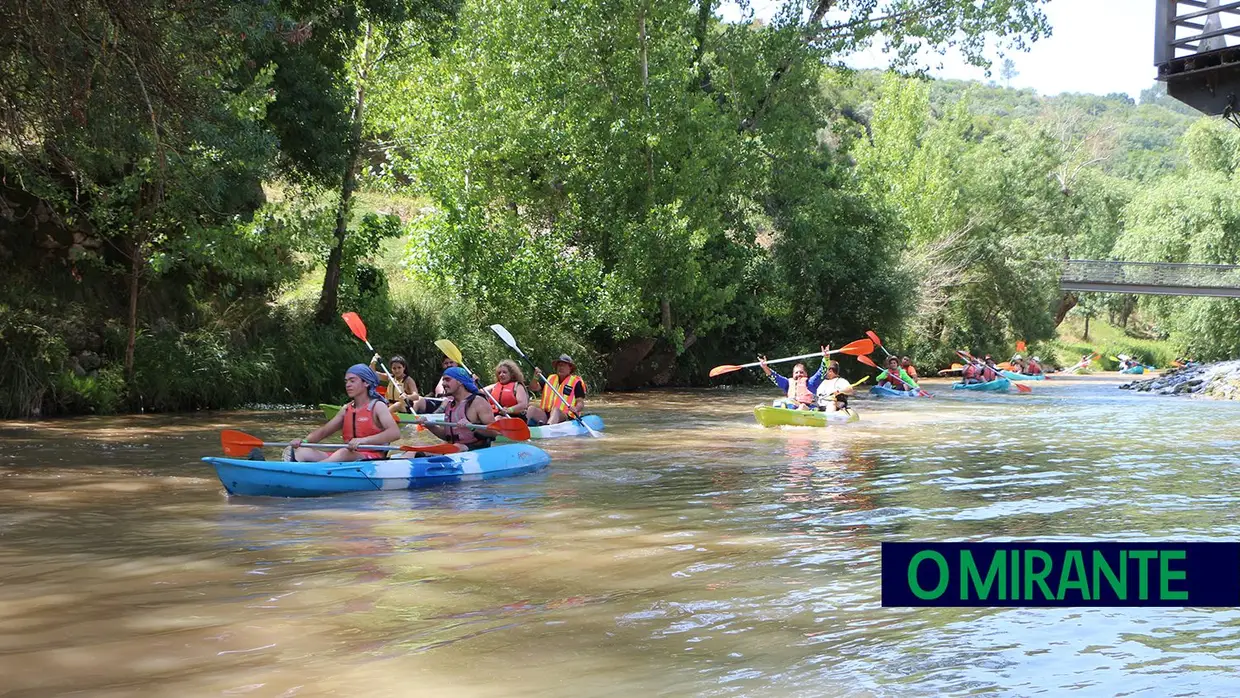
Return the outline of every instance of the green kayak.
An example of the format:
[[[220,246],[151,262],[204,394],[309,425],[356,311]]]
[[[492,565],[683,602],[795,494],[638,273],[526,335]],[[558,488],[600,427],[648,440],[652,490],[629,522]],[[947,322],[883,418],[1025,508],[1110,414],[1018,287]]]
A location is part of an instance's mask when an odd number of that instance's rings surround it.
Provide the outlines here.
[[[855,410],[849,409],[845,412],[826,412],[803,410],[796,410],[779,407],[767,406],[758,406],[754,408],[755,419],[762,425],[767,427],[776,426],[801,426],[824,427],[832,423],[837,424],[858,421],[860,416]]]

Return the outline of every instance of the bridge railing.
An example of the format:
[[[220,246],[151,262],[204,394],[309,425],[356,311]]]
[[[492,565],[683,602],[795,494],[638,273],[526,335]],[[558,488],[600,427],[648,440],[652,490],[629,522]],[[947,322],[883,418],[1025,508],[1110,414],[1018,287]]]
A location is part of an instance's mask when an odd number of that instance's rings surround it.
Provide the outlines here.
[[[1175,59],[1189,55],[1216,51],[1240,44],[1240,2],[1229,0],[1156,0],[1155,65],[1164,66]]]
[[[1065,260],[1062,264],[1061,281],[1065,288],[1078,284],[1125,286],[1141,286],[1192,289],[1240,289],[1240,265],[1228,265],[1081,260]]]

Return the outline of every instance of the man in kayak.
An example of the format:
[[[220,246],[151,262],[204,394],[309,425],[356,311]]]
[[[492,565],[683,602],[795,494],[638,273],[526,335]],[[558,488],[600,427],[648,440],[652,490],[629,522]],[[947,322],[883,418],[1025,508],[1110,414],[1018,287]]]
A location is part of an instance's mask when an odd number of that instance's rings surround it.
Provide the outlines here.
[[[508,358],[499,362],[495,369],[496,382],[484,388],[503,409],[506,417],[524,417],[529,405],[529,395],[524,386],[525,381],[522,371],[516,363]]]
[[[901,366],[901,362],[895,355],[887,358],[887,367],[876,377],[876,384],[898,390],[915,390],[913,379],[909,375]]]
[[[1011,371],[1020,374],[1025,374],[1025,363],[1022,356],[1019,354],[1015,354],[1010,361],[1012,366]]]
[[[840,366],[838,361],[832,360],[826,363],[826,375],[816,390],[818,408],[823,411],[834,411],[847,410],[847,400],[849,396],[854,394],[853,386],[845,379],[839,376],[839,370]]]
[[[389,410],[394,417],[399,413],[403,412],[408,413],[420,398],[416,382],[408,373],[408,364],[404,357],[398,355],[391,357],[388,363],[391,373],[391,377],[395,383],[389,380],[387,374],[379,374],[380,382],[388,384],[383,394],[389,405]],[[379,356],[375,354],[370,363],[371,370],[375,371]],[[404,400],[400,398],[403,390]]]
[[[586,396],[586,386],[584,380],[575,373],[575,364],[570,356],[563,354],[551,364],[555,373],[547,379],[539,368],[535,366],[536,381],[529,386],[534,393],[542,392],[539,405],[530,405],[527,410],[527,423],[531,426],[539,426],[558,423],[580,417],[584,412],[584,400]],[[566,405],[560,395],[567,399],[570,404]]]
[[[823,364],[813,376],[809,376],[803,363],[794,364],[790,379],[786,378],[770,369],[766,362],[766,356],[758,357],[762,369],[771,381],[787,395],[780,406],[790,409],[812,410],[815,406],[815,393],[823,378],[823,369],[828,363],[829,346],[822,346],[823,358]]]
[[[908,376],[914,380],[919,378],[916,368],[912,363],[910,357],[904,355],[900,362],[901,369],[903,369]]]
[[[339,462],[386,458],[388,451],[359,449],[363,445],[388,445],[402,437],[399,424],[386,407],[386,403],[378,392],[379,376],[365,364],[355,364],[345,373],[345,391],[351,401],[324,425],[306,435],[305,442],[316,443],[340,431],[347,446],[330,453],[312,448],[301,447],[302,439],[293,439],[282,455],[286,461],[312,462],[326,461]]]
[[[444,371],[440,383],[445,390],[445,417],[442,423],[424,423],[425,428],[440,439],[457,445],[460,451],[470,451],[488,447],[500,434],[490,430],[476,430],[454,425],[477,424],[491,424],[495,417],[489,402],[480,392],[471,375],[460,366],[453,366]]]

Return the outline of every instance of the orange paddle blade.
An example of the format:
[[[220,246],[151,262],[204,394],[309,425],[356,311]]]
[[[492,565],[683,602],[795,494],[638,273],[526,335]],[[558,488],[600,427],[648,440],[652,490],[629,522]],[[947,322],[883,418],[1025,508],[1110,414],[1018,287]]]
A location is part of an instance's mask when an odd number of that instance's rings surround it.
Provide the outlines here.
[[[1020,383],[1012,382],[1012,385],[1016,387],[1019,392],[1024,393],[1031,393],[1032,391],[1030,387],[1026,385]]]
[[[998,367],[1002,369],[1011,371],[1015,371],[1014,365],[1009,362],[1002,362],[997,364]]]
[[[517,418],[504,418],[496,420],[489,425],[487,425],[490,430],[497,431],[507,438],[517,441],[530,440],[531,434],[528,424],[524,420]]]
[[[356,312],[347,312],[341,315],[344,320],[349,327],[353,334],[364,342],[368,341],[367,338],[367,329],[364,323],[360,317]]]
[[[873,342],[875,346],[881,347],[882,343],[879,337],[872,331],[868,331],[864,334]]]
[[[842,347],[839,351],[842,353],[856,356],[867,355],[873,352],[875,348],[874,342],[869,339],[860,339]]]
[[[1026,352],[1026,343],[1022,340],[1016,342],[1016,352]]]
[[[866,365],[876,368],[881,368],[868,356],[864,355],[860,355],[856,357],[859,362]]]
[[[713,368],[709,373],[710,378],[720,375],[737,371],[741,369],[741,366],[733,365],[723,365]]]
[[[234,430],[222,430],[221,435],[221,442],[225,456],[234,458],[247,456],[253,449],[262,447],[262,440],[246,433]]]

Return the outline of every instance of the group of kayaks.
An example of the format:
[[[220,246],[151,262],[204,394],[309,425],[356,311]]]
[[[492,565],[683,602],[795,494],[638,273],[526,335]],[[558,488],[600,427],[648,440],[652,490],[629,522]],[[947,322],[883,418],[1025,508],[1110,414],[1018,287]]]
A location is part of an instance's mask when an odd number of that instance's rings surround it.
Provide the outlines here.
[[[310,497],[344,493],[417,489],[446,484],[503,478],[534,472],[547,467],[551,461],[550,453],[526,441],[579,436],[600,436],[605,424],[599,415],[587,414],[554,424],[528,426],[523,419],[501,419],[490,425],[500,434],[493,445],[469,451],[458,451],[447,444],[436,446],[387,446],[389,457],[343,462],[300,462],[289,460],[266,461],[261,454],[261,447],[292,445],[268,443],[244,433],[229,430],[221,434],[226,457],[206,457],[201,459],[212,466],[228,494],[243,496]],[[354,335],[374,351],[367,338],[365,325],[355,312],[342,315]],[[444,414],[423,414],[397,413],[400,424],[444,421]],[[528,362],[528,358],[508,331],[500,325],[491,325],[500,339]],[[441,340],[436,343],[455,364],[461,364],[460,351],[451,341]],[[338,405],[319,404],[327,420],[332,420],[343,407]],[[339,445],[303,444],[309,446],[335,448]],[[515,422],[515,427],[502,427],[501,422]],[[554,384],[543,381],[553,391]],[[401,455],[412,452],[412,457]]]

